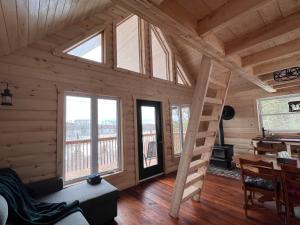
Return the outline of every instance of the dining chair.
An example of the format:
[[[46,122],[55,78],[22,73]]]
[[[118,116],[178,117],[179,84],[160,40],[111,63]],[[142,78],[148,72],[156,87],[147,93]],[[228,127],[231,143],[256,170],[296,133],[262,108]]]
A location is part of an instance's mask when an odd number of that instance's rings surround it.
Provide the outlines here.
[[[278,190],[279,189],[278,180],[274,169],[273,162],[258,161],[254,161],[246,159],[240,159],[241,174],[243,186],[244,194],[244,199],[245,203],[244,204],[245,214],[248,218],[248,209],[250,209],[249,200],[251,203],[252,207],[255,206],[253,200],[256,193],[261,195],[263,199],[274,200],[276,203],[276,208],[278,213],[280,213],[280,205],[279,196],[280,194]]]
[[[285,208],[285,212],[286,224],[290,224],[291,217],[294,217],[295,215],[294,211],[294,207],[299,206],[300,206],[300,169],[294,166],[290,165],[281,165],[282,171],[283,188],[284,198]]]

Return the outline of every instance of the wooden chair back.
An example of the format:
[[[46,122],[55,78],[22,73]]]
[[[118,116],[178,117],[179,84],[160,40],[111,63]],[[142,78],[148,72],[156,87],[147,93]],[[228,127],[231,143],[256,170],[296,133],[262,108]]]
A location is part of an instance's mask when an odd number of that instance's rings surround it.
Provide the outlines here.
[[[271,200],[275,199],[277,211],[279,212],[279,204],[277,178],[274,168],[273,162],[268,162],[260,160],[258,161],[254,161],[246,159],[241,158],[240,161],[241,173],[244,193],[245,203],[244,207],[246,216],[248,216],[247,211],[249,207],[248,203],[250,200],[253,206],[254,204],[253,198],[255,197],[255,193],[259,193],[262,194],[262,197]],[[269,188],[271,183],[273,188]],[[252,184],[251,179],[254,179],[253,182]],[[264,182],[268,180],[270,182]],[[262,179],[255,179],[260,178]]]
[[[300,197],[299,199],[300,191],[300,169],[296,167],[291,165],[287,165],[283,164],[282,166],[281,164],[282,171],[281,169],[282,179],[283,192],[284,196],[285,208],[286,224],[290,224],[290,218],[293,214],[294,217],[294,207],[300,205]]]
[[[300,169],[296,167],[295,166],[282,164],[281,166],[282,170],[283,180],[283,185],[286,192],[290,189],[298,190],[300,194]]]
[[[241,157],[240,161],[241,173],[243,181],[246,179],[246,176],[255,177],[264,179],[272,181],[276,178],[274,170],[274,167],[273,162],[266,162],[261,160],[257,161],[247,160],[249,159],[242,159]]]

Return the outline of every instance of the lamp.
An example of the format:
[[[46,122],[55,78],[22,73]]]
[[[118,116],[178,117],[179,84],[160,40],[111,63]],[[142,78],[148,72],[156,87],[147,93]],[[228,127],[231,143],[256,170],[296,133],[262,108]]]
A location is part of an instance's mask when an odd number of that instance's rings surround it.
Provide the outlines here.
[[[5,88],[2,94],[1,92],[2,100],[2,105],[11,106],[12,104],[12,96],[13,96],[8,88],[8,83],[6,83],[7,87],[6,85],[6,90]]]
[[[299,78],[300,78],[300,67],[291,67],[293,68],[289,68],[274,72],[273,75],[274,80],[277,81],[286,81],[293,80]]]

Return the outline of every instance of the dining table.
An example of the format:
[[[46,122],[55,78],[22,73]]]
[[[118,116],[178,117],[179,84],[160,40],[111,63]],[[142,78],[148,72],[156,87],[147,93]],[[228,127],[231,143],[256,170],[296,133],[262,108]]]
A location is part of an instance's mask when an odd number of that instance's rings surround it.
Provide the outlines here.
[[[263,155],[245,154],[240,154],[242,155],[237,155],[233,156],[233,160],[235,163],[237,168],[240,168],[240,164],[239,159],[245,159],[255,161],[260,161],[273,162],[274,170],[280,172],[281,170],[281,164],[277,162],[277,158],[276,155]],[[295,157],[290,159],[292,159],[298,160],[297,161],[297,168],[300,168],[300,159]]]

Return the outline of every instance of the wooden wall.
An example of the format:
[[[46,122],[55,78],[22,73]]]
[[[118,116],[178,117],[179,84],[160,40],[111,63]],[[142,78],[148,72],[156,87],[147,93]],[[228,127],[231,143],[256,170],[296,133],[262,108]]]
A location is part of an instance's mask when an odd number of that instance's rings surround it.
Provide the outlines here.
[[[112,21],[121,17],[122,12],[116,9],[111,9],[105,14],[88,19],[61,31],[14,53],[0,58],[0,88],[4,87],[4,82],[8,82],[13,95],[13,107],[0,106],[0,167],[12,167],[17,171],[25,182],[40,180],[56,176],[61,174],[59,160],[62,153],[61,138],[57,133],[61,133],[62,125],[62,112],[60,94],[66,91],[78,91],[120,97],[122,106],[122,123],[123,153],[124,171],[106,178],[121,189],[135,185],[136,179],[135,156],[136,139],[135,130],[135,98],[148,99],[161,101],[163,108],[165,168],[166,173],[175,170],[178,162],[172,155],[171,128],[169,104],[174,103],[190,103],[193,91],[191,88],[181,87],[169,82],[155,80],[140,75],[117,71],[113,69],[112,28]],[[102,66],[76,61],[72,58],[54,55],[53,52],[56,48],[85,33],[93,27],[102,24],[106,30],[105,41],[109,47],[105,50],[107,64]]]
[[[268,93],[252,84],[246,80],[237,76],[235,76],[232,80],[228,95],[226,104],[234,107],[236,114],[233,119],[228,121],[224,121],[225,143],[234,145],[236,154],[241,153],[251,153],[253,148],[251,144],[251,139],[256,136],[261,134],[259,127],[257,113],[256,99],[267,97],[297,93],[300,93],[300,91],[291,90],[283,92],[272,93]]]

